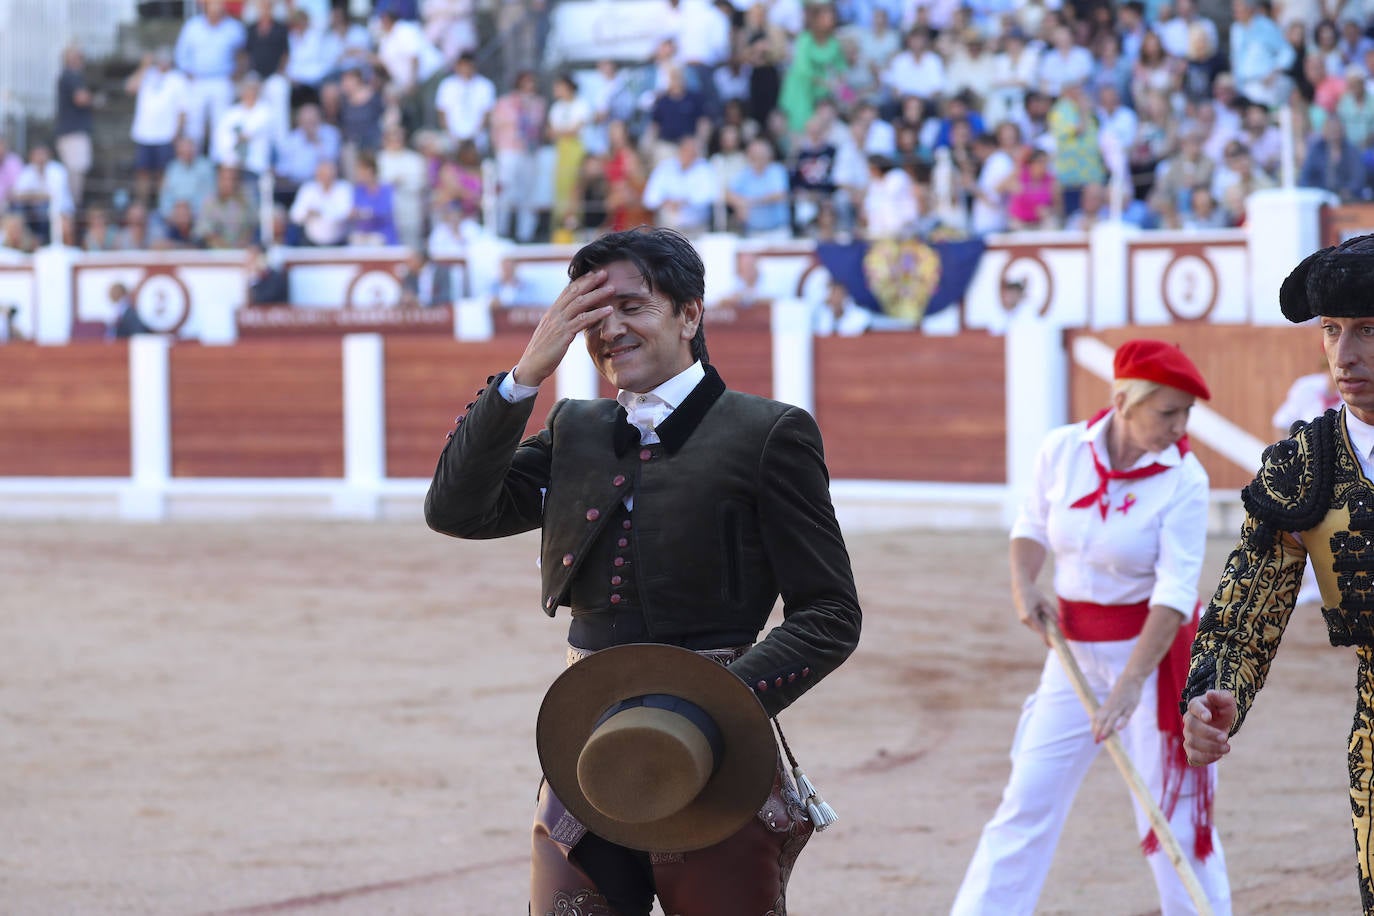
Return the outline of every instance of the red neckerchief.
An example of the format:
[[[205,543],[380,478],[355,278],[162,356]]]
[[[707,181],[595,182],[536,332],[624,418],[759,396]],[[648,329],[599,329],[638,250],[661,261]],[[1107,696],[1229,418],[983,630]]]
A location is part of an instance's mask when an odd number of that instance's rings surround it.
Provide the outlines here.
[[[1125,471],[1112,470],[1102,463],[1096,451],[1094,443],[1089,441],[1089,449],[1098,478],[1098,487],[1070,504],[1071,508],[1086,508],[1093,505],[1097,506],[1104,522],[1108,516],[1109,504],[1107,493],[1109,482],[1115,480],[1135,480],[1151,477],[1167,470],[1171,467],[1156,462],[1147,466]],[[1186,434],[1175,443],[1182,458],[1190,449]],[[1110,412],[1111,408],[1104,408],[1088,421],[1090,428]]]

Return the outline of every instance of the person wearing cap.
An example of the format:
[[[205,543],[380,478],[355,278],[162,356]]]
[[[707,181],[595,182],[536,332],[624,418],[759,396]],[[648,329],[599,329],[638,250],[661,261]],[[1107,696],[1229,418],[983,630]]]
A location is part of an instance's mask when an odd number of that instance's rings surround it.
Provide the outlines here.
[[[1232,751],[1231,738],[1240,729],[1266,677],[1298,597],[1307,559],[1311,558],[1331,645],[1354,647],[1357,660],[1356,707],[1347,753],[1360,894],[1364,913],[1374,913],[1374,617],[1373,565],[1365,531],[1374,526],[1374,313],[1374,235],[1363,235],[1310,255],[1284,280],[1279,293],[1281,312],[1290,322],[1317,322],[1326,361],[1343,404],[1293,428],[1288,437],[1264,450],[1260,472],[1241,493],[1246,512],[1238,543],[1225,564],[1215,593],[1201,618],[1183,699],[1185,747],[1191,764],[1209,765]]]
[[[799,775],[800,793],[782,773],[773,740],[732,739],[732,714],[711,715],[723,737],[724,758],[713,753],[720,739],[696,740],[706,787],[672,779],[673,791],[620,792],[598,763],[619,760],[618,742],[603,733],[634,694],[674,695],[705,679],[677,676],[704,653],[727,667],[736,698],[722,705],[742,713],[754,709],[752,736],[843,662],[858,642],[861,614],[848,555],[830,499],[821,436],[813,418],[800,408],[731,390],[709,361],[703,323],[704,263],[687,237],[667,228],[641,228],[603,236],[578,250],[569,266],[571,281],[544,315],[514,369],[491,377],[450,434],[426,497],[426,521],[441,534],[481,540],[542,528],[540,607],[549,615],[570,608],[568,669],[549,691],[537,730],[543,773],[533,834],[531,912],[649,914],[656,895],[663,912],[693,916],[754,916],[783,911],[787,880],[799,851],[827,812],[801,804],[812,788]],[[617,397],[558,400],[539,434],[522,439],[540,387],[547,387],[577,335],[584,334],[588,355]],[[720,806],[710,800],[740,761],[762,765],[762,793],[739,792],[726,821],[708,826]],[[599,683],[616,670],[633,679],[657,671],[666,680],[614,696],[588,688],[581,706],[562,703],[569,680]],[[611,666],[603,661],[651,650],[669,661]],[[779,595],[783,621],[759,639]],[[710,696],[681,697],[710,711]],[[693,719],[685,731],[710,734]]]
[[[1220,839],[1210,820],[1215,768],[1188,770],[1177,706],[1193,632],[1207,528],[1209,477],[1191,451],[1184,431],[1193,402],[1211,395],[1198,368],[1177,346],[1140,338],[1123,343],[1115,353],[1111,405],[1089,420],[1052,430],[1037,455],[1032,486],[1011,530],[1012,599],[1020,622],[1048,644],[1046,620],[1056,619],[1100,706],[1090,718],[1056,652],[1049,652],[1036,690],[1025,703],[1013,742],[1011,774],[996,813],[985,826],[952,908],[955,915],[1032,913],[1048,873],[1060,833],[1082,779],[1106,738],[1115,733],[1156,799],[1217,914],[1231,913],[1229,883]],[[1156,884],[1164,916],[1197,912],[1187,890],[1151,828],[1149,817],[1133,798],[1138,835]],[[1036,581],[1050,555],[1054,557],[1053,599],[1042,592]]]

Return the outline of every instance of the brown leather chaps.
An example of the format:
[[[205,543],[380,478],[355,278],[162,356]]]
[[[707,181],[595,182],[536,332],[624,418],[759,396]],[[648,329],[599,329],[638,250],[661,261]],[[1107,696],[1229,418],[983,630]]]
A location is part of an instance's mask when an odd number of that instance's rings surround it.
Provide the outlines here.
[[[794,863],[813,830],[793,786],[780,771],[770,795],[756,816],[735,834],[714,846],[684,853],[637,853],[599,840],[598,846],[623,853],[624,874],[607,874],[607,858],[598,856],[596,868],[582,869],[576,848],[588,835],[587,828],[570,815],[545,782],[540,788],[533,831],[530,916],[648,916],[655,893],[665,916],[786,916],[785,889]],[[622,902],[609,900],[588,872],[599,872],[601,881],[631,887],[632,893],[607,892]],[[646,863],[648,868],[635,868],[635,863]]]

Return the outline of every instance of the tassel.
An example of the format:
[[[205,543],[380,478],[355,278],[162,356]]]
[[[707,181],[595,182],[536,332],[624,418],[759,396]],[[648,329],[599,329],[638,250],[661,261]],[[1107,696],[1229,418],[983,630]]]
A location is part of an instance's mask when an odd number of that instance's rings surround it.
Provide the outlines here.
[[[794,765],[792,770],[799,793],[803,798],[808,814],[813,823],[816,832],[823,831],[837,821],[838,817],[831,806],[826,802],[805,774],[799,765]]]

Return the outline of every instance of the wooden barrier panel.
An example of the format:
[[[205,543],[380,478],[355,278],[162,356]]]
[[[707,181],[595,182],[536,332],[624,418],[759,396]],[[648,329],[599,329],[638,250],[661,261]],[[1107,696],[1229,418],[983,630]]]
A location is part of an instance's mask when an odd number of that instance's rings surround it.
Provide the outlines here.
[[[94,476],[127,477],[131,474],[128,347],[123,341],[83,343],[57,347],[12,344],[0,347],[0,463],[0,476]]]
[[[232,347],[207,347],[180,342],[170,350],[172,470],[173,477],[300,478],[337,478],[343,476],[343,409],[342,348],[339,340],[298,339],[244,342]]]
[[[384,342],[386,437],[386,473],[389,478],[430,478],[455,418],[466,411],[464,405],[474,400],[477,391],[485,387],[487,377],[512,368],[524,350],[528,335],[511,334],[480,342],[461,342],[413,337],[387,337]],[[552,380],[539,393],[526,431],[537,433],[554,401]]]
[[[1000,484],[1005,482],[1006,448],[1004,343],[1000,337],[968,331],[953,337],[931,337],[905,332],[874,333],[852,338],[827,337],[815,339],[815,414],[824,436],[827,460],[832,478],[959,482]]]
[[[1267,445],[1281,436],[1269,423],[1295,378],[1326,369],[1316,328],[1275,326],[1263,327],[1192,324],[1179,324],[1168,327],[1128,327],[1092,332],[1070,332],[1070,341],[1080,335],[1093,337],[1114,348],[1135,337],[1165,340],[1180,345],[1204,375],[1213,396],[1208,406]],[[1077,366],[1072,366],[1070,385],[1070,420],[1084,420],[1109,403],[1110,385]],[[1253,475],[1194,438],[1189,441],[1207,472],[1213,489],[1238,489],[1250,481]]]

